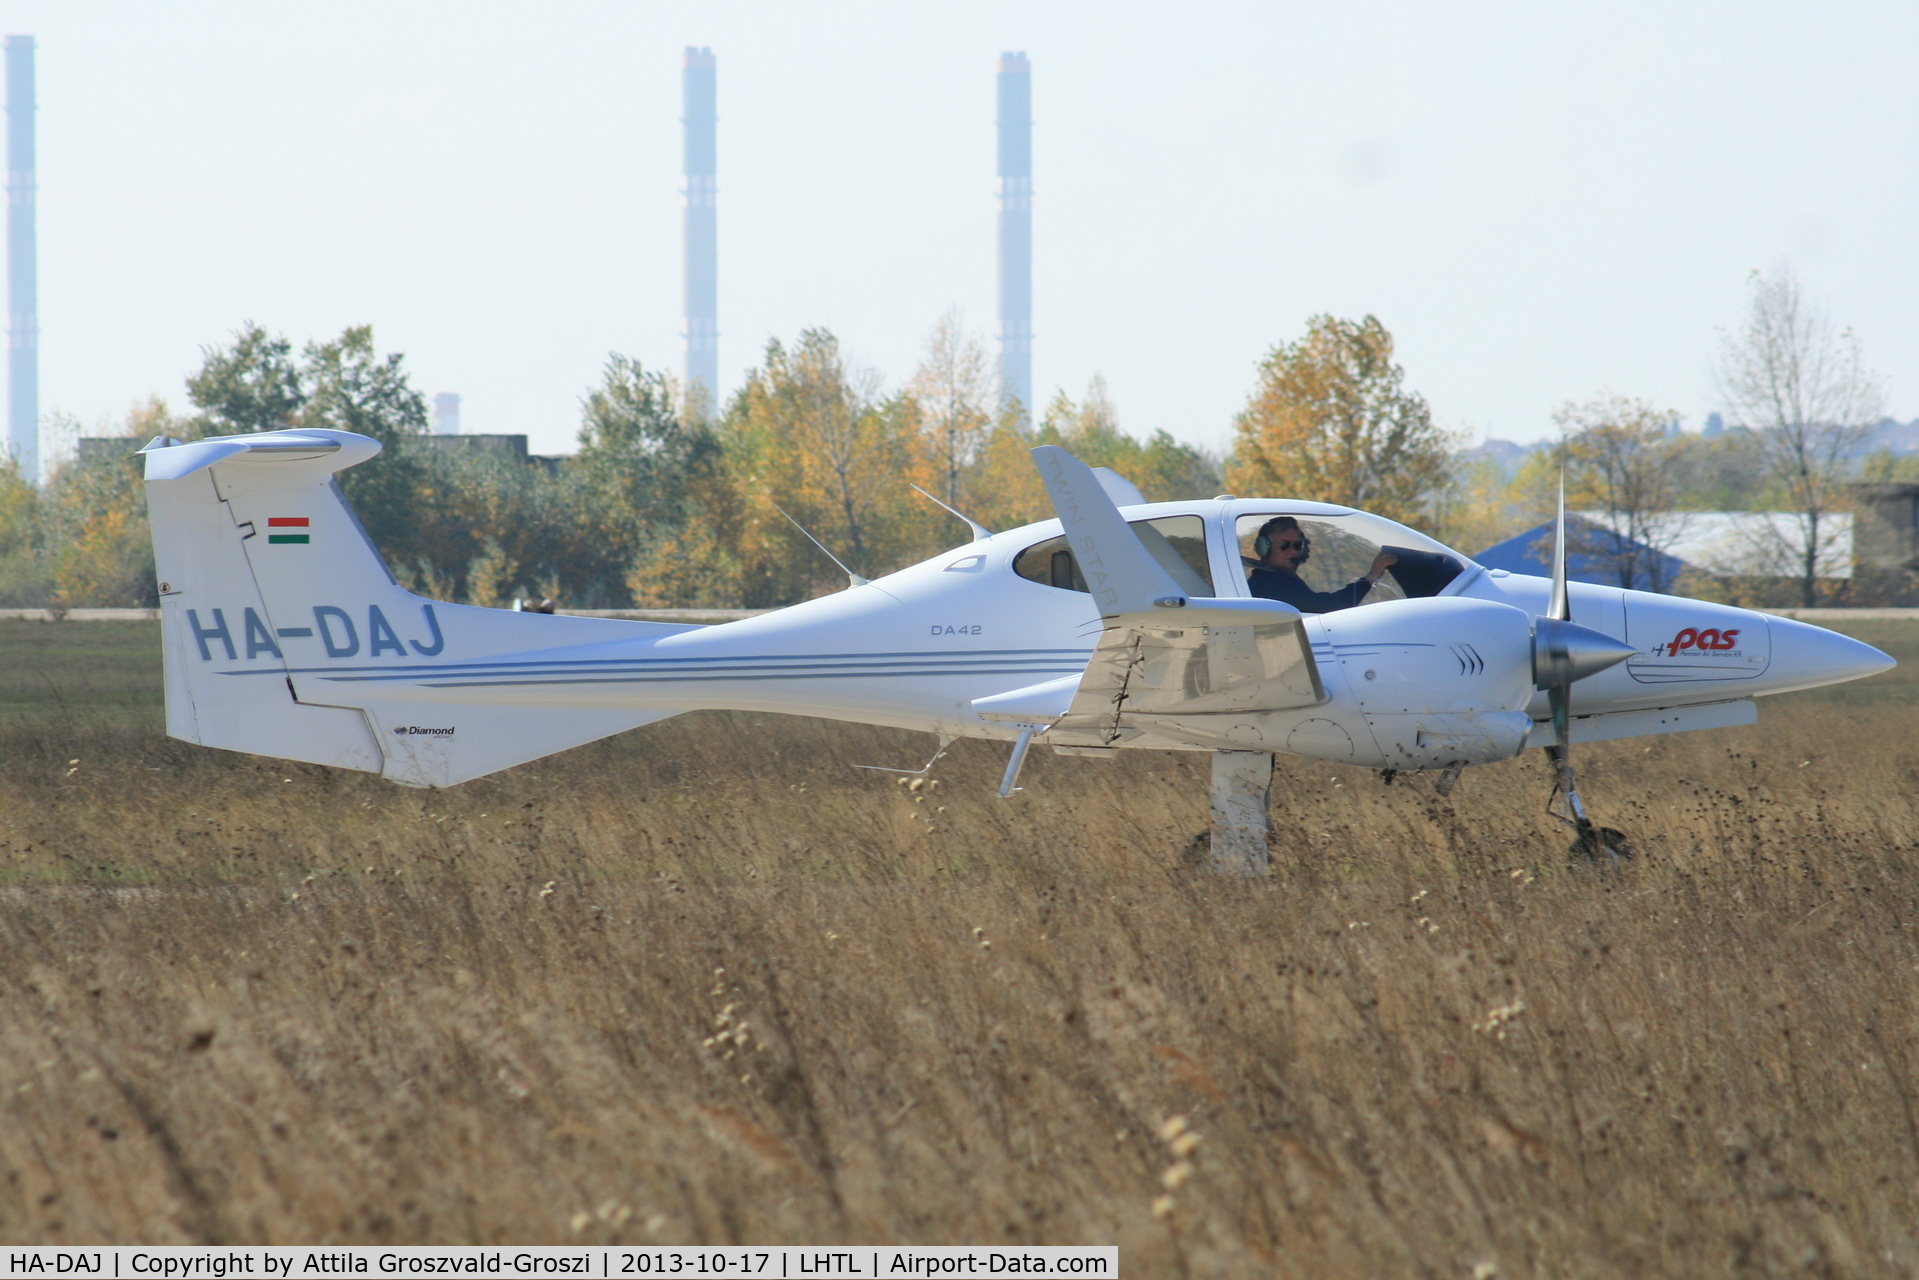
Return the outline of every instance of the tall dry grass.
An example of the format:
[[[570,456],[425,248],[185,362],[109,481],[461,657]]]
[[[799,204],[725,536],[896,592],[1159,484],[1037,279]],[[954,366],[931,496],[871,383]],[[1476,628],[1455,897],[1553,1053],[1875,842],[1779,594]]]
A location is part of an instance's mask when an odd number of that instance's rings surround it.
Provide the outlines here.
[[[1641,857],[1616,877],[1574,870],[1542,809],[1549,777],[1535,760],[1470,772],[1445,801],[1425,781],[1281,761],[1274,876],[1248,885],[1180,873],[1177,852],[1204,823],[1204,757],[1143,755],[1109,764],[1035,754],[1016,799],[992,797],[1002,751],[964,743],[919,792],[849,763],[908,764],[923,744],[909,735],[775,718],[692,716],[446,793],[405,792],[367,778],[201,751],[123,725],[13,724],[0,737],[0,1241],[1118,1242],[1128,1275],[1577,1276],[1752,1274],[1910,1275],[1919,1270],[1919,854],[1912,802],[1919,763],[1908,702],[1848,707],[1802,698],[1776,706],[1760,729],[1601,745],[1584,753],[1589,802],[1636,837]]]

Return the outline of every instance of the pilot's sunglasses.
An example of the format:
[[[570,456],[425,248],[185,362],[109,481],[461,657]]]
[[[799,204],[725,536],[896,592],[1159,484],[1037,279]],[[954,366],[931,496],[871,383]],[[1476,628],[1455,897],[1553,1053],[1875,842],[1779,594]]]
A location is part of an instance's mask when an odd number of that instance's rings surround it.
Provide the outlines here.
[[[1274,549],[1283,550],[1306,549],[1309,540],[1302,538],[1297,540],[1275,540],[1270,543]]]

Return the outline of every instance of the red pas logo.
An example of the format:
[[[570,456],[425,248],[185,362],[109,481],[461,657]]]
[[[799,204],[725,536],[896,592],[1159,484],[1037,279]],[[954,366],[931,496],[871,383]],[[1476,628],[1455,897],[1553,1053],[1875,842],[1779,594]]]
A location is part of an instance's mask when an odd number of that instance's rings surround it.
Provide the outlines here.
[[[1713,628],[1702,630],[1686,628],[1678,632],[1672,640],[1655,648],[1654,653],[1661,656],[1677,656],[1689,649],[1702,652],[1734,650],[1741,630],[1736,628],[1722,630]]]

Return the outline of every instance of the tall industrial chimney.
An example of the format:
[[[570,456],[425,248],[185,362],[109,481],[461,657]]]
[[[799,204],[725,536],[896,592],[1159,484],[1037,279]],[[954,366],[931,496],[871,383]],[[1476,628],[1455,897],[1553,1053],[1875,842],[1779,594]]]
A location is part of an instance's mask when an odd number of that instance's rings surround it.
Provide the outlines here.
[[[717,413],[720,392],[717,345],[716,112],[716,63],[711,48],[687,47],[683,59],[684,216],[683,231],[684,272],[683,305],[684,377],[689,403],[699,403],[707,413]]]
[[[37,483],[40,470],[38,417],[36,224],[35,219],[34,38],[29,35],[5,36],[7,140],[8,444],[26,479]]]
[[[999,241],[999,337],[1002,405],[1017,402],[1030,420],[1033,414],[1031,297],[1032,225],[1031,70],[1025,53],[1007,51],[999,59],[997,82]]]

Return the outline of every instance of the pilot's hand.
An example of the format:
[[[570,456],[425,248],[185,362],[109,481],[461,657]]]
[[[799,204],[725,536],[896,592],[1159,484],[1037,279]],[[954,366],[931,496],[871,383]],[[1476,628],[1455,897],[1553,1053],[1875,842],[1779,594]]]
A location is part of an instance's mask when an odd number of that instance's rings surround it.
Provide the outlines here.
[[[1389,567],[1397,563],[1397,556],[1387,551],[1382,550],[1376,555],[1371,567],[1365,576],[1369,581],[1376,582],[1381,578]]]

